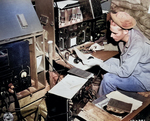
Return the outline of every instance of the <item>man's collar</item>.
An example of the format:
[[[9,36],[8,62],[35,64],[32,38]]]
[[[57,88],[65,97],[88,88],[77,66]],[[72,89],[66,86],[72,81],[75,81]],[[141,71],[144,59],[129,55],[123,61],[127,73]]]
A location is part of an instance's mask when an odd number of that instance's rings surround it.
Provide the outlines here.
[[[125,44],[126,49],[127,48],[129,47],[131,42],[130,37],[130,30],[128,34],[129,36],[128,42]]]

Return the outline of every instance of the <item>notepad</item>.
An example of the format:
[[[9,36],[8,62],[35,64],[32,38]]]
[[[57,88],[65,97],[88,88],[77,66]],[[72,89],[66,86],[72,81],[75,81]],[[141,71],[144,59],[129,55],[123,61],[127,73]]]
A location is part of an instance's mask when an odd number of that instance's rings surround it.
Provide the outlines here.
[[[58,96],[60,96],[68,99],[72,99],[73,97],[81,88],[88,80],[83,78],[67,74],[60,82],[47,92],[50,92],[48,93],[54,94]]]

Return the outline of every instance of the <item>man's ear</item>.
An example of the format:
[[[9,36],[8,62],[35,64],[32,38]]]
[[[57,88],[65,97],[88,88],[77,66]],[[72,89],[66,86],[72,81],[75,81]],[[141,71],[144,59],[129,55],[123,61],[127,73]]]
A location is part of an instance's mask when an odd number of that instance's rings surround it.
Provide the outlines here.
[[[123,30],[124,32],[124,34],[128,34],[129,32],[129,30]]]

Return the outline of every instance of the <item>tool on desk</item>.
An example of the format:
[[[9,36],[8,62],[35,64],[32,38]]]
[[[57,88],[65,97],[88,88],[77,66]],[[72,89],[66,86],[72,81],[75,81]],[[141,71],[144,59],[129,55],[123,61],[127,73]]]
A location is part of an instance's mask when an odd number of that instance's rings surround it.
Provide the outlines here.
[[[77,57],[77,58],[74,59],[74,63],[77,64],[80,62],[84,65],[84,64],[81,59]]]
[[[81,61],[83,60],[79,58],[75,50],[73,50],[73,52],[71,56],[74,55],[72,56],[76,59],[74,59],[74,63],[77,64],[80,62],[84,65],[83,61]]]
[[[87,60],[87,57],[75,47],[74,46],[74,51],[75,51],[77,55],[82,61]]]
[[[94,57],[93,56],[89,56],[88,59],[94,59]]]
[[[65,59],[68,60],[69,60],[70,53],[68,52],[66,52],[65,55]]]
[[[82,56],[79,57],[79,55],[78,57],[79,53],[79,51],[77,56],[77,54],[73,49],[73,54],[75,58],[74,61],[74,63],[78,64],[80,61],[84,66],[84,63],[82,59],[81,58]],[[88,58],[84,60],[94,59],[94,57],[92,56],[90,56],[85,58]],[[82,52],[81,51],[81,53],[82,53]],[[65,53],[65,55],[66,55],[66,54]],[[69,57],[68,56],[68,58],[69,58]]]
[[[84,54],[78,50],[78,49],[74,47],[74,51],[75,51],[78,58],[81,59],[82,64],[84,65],[84,61],[88,60],[89,59],[93,59],[91,58],[95,59],[94,58],[91,54]]]

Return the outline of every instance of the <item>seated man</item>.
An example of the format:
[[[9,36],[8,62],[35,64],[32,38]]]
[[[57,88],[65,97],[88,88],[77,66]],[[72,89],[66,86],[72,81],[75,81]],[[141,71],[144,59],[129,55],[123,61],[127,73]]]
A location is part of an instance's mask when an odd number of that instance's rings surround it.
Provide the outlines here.
[[[110,27],[111,33],[111,37],[117,42],[118,42],[119,49],[121,53],[119,59],[115,58],[112,58],[104,62],[100,59],[94,58],[95,59],[90,59],[85,62],[84,63],[91,66],[98,65],[103,69],[108,72],[104,76],[102,82],[101,82],[98,94],[100,96],[105,95],[109,93],[118,89],[124,90],[125,91],[142,92],[146,91],[150,91],[150,41],[138,30],[132,28],[136,25],[136,20],[127,13],[123,12],[118,12],[116,13],[111,13]]]

